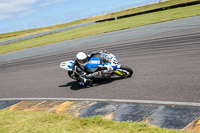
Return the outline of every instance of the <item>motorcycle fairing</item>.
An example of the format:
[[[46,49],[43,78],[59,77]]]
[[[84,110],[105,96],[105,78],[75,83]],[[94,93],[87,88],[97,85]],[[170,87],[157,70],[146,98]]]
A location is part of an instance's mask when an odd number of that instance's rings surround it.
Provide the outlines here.
[[[69,71],[73,71],[72,70],[74,63],[74,61],[70,60],[71,61],[66,61],[61,63],[60,66],[61,68]]]
[[[99,65],[101,65],[100,58],[99,58],[95,56],[91,57],[85,67],[86,71],[89,72],[95,72],[98,68]]]
[[[102,53],[100,55],[91,57],[86,65],[86,71],[89,72],[95,72],[98,68],[98,66],[107,65],[111,65],[113,68],[114,71],[118,66],[118,61],[116,57],[112,54],[108,54]]]

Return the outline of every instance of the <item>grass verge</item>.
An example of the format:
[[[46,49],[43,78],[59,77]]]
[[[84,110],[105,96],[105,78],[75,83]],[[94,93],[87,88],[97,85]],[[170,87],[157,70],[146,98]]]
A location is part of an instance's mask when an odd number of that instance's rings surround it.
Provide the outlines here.
[[[146,25],[156,23],[172,20],[177,19],[194,16],[200,15],[200,4],[192,6],[178,8],[174,9],[152,13],[126,18],[108,22],[99,23],[92,25],[75,29],[70,30],[58,33],[48,35],[41,37],[31,39],[18,42],[9,44],[7,45],[0,46],[0,54],[6,53],[19,50],[43,45],[48,44],[59,42],[67,40],[89,36],[108,32],[120,30],[130,28]]]
[[[40,28],[26,30],[14,32],[2,34],[0,34],[0,41],[3,41],[12,39],[21,37],[35,34],[48,31],[71,26],[80,24],[95,21],[105,19],[113,17],[121,16],[123,15],[135,13],[139,12],[153,9],[158,8],[169,6],[177,4],[189,2],[194,1],[196,0],[169,0],[167,1],[166,1],[149,5],[143,6],[141,7],[128,9],[112,13],[110,13],[93,17],[88,18],[75,21],[68,23],[61,24],[57,25]]]
[[[101,116],[97,116],[90,118],[80,118],[66,114],[57,114],[41,112],[34,112],[16,111],[16,112],[5,110],[0,110],[0,132],[3,133],[58,133],[85,133],[83,132],[92,133],[100,133],[98,132],[105,133],[151,133],[188,133],[180,130],[164,129],[147,124],[135,122],[120,122],[103,119]]]

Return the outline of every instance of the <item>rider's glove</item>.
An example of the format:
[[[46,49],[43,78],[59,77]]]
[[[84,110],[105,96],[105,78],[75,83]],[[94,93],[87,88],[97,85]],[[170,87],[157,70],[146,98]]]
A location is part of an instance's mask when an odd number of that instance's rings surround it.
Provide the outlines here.
[[[100,50],[97,52],[106,53],[110,53],[106,50]]]
[[[88,54],[88,57],[93,57],[91,56],[96,55],[100,52],[96,51],[91,52],[93,53]]]

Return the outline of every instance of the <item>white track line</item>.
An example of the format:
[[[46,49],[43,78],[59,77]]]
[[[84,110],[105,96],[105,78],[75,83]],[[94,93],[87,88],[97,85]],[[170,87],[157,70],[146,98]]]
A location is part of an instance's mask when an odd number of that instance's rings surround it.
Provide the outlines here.
[[[113,102],[126,103],[130,103],[145,104],[149,104],[166,105],[170,105],[187,106],[195,106],[200,107],[200,103],[188,102],[180,102],[168,101],[164,101],[148,100],[137,100],[121,99],[99,99],[83,98],[0,98],[0,101],[12,101],[14,100],[19,101],[36,100],[50,100],[54,101],[52,100],[74,101],[89,101],[106,102]]]

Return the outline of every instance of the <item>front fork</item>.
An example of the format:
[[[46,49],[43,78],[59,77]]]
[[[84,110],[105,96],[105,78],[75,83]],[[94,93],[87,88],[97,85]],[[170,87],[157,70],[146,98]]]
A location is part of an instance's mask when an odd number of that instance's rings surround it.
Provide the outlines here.
[[[121,76],[125,75],[123,73],[119,71],[115,71],[114,73],[120,76]]]
[[[120,69],[121,64],[118,64],[116,70],[117,71],[114,71],[115,74],[121,76],[125,75],[123,74],[125,73],[123,73],[117,69]]]

